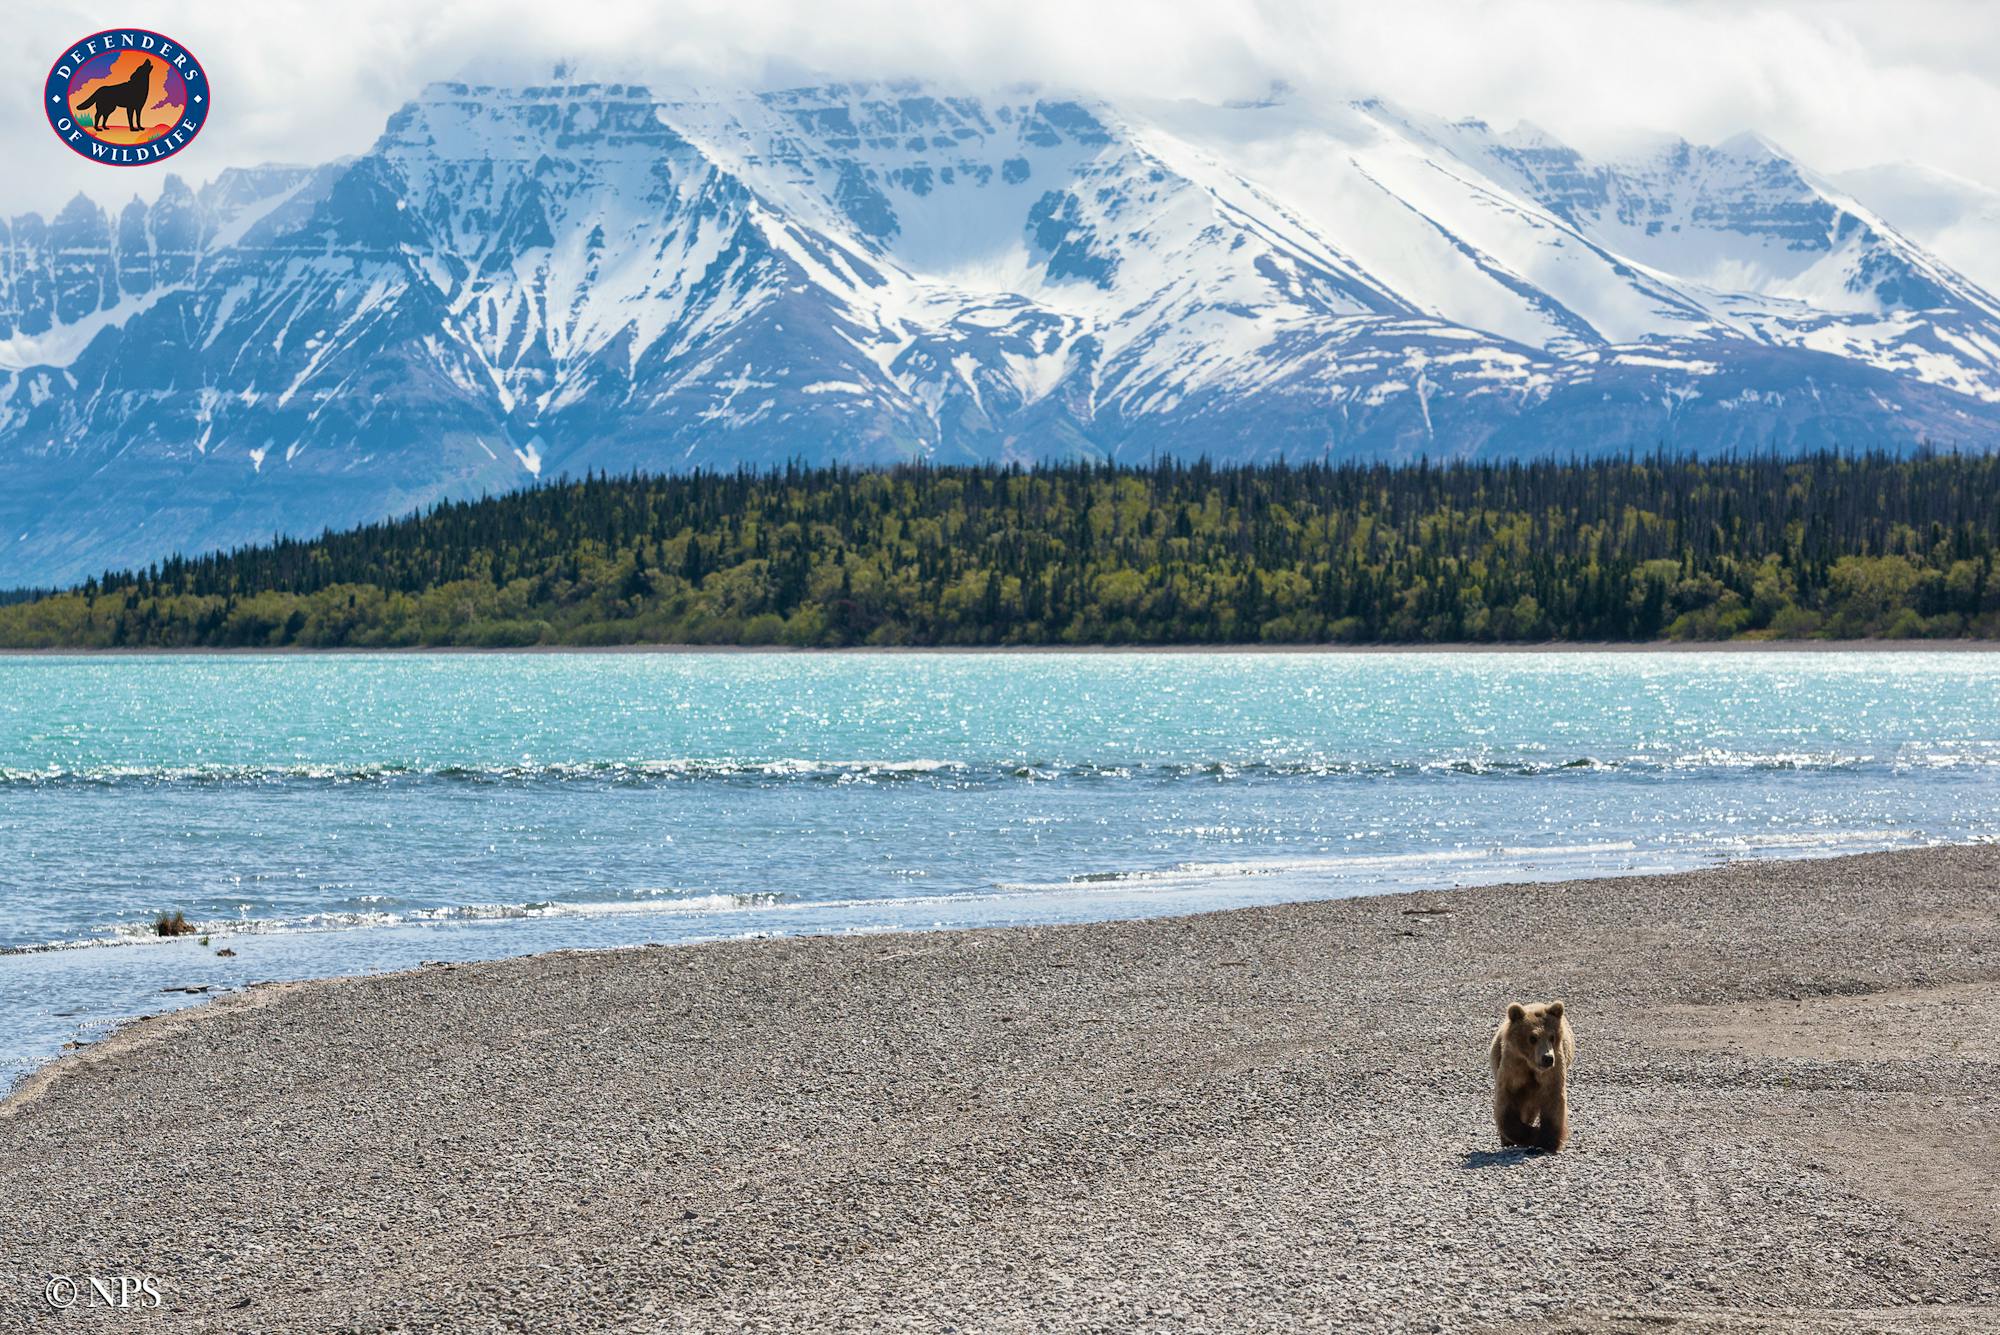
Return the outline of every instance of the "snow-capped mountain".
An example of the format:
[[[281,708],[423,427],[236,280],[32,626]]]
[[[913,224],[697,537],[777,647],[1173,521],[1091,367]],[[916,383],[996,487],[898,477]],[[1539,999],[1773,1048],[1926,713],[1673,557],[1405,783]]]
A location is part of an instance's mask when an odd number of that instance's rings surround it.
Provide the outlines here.
[[[1991,292],[2000,290],[2000,191],[1943,171],[1912,163],[1893,163],[1841,173],[1833,179],[1840,188],[1893,222],[1902,233]]]
[[[49,221],[21,216],[0,236],[0,441],[11,484],[0,500],[0,583],[44,583],[167,554],[349,524],[564,472],[913,459],[1396,457],[1918,445],[1987,446],[2000,419],[2000,301],[1766,141],[1747,136],[1711,147],[1666,140],[1628,161],[1593,161],[1538,131],[1416,116],[1381,103],[1109,106],[1034,92],[963,98],[916,86],[830,86],[757,94],[663,96],[630,84],[484,89],[446,83],[401,109],[369,153],[331,165],[227,172],[198,192],[171,181],[155,203],[107,211],[81,197]]]

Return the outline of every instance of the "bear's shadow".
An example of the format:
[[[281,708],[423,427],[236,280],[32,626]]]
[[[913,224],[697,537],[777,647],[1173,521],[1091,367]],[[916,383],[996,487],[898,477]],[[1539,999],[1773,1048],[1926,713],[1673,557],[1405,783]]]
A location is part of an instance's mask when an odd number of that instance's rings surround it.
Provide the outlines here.
[[[1470,1169],[1479,1169],[1523,1164],[1542,1157],[1545,1152],[1537,1148],[1516,1146],[1487,1150],[1477,1149],[1465,1151],[1462,1159],[1463,1167]]]

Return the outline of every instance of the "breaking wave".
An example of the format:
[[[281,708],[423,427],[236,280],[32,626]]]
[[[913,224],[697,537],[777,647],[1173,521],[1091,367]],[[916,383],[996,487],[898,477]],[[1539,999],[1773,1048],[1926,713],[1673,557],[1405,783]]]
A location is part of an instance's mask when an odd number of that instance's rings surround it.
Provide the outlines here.
[[[1139,896],[1200,892],[1259,877],[1293,882],[1273,895],[1259,891],[1259,901],[1384,893],[1452,884],[1474,884],[1684,870],[1725,860],[1881,850],[1936,842],[1905,828],[1762,832],[1665,843],[1621,839],[1567,844],[1460,846],[1409,852],[1186,861],[1163,866],[1085,871],[1047,881],[994,881],[986,885],[927,893],[815,898],[784,893],[638,889],[612,900],[391,906],[387,896],[364,897],[383,904],[285,916],[225,916],[193,920],[193,931],[215,941],[230,937],[564,919],[718,919],[749,913],[754,932],[889,930],[897,926],[967,926],[1038,919],[1002,906],[1038,898],[1080,906],[1108,894],[1121,897],[1120,912],[1132,911]],[[0,957],[98,947],[169,944],[177,938],[158,938],[148,921],[123,922],[79,938],[0,948]],[[918,910],[924,915],[916,923],[883,919]]]
[[[494,764],[450,763],[429,766],[397,763],[329,764],[318,763],[156,766],[108,765],[36,769],[0,768],[0,786],[255,785],[298,783],[357,785],[431,782],[476,785],[509,785],[581,782],[616,784],[718,781],[879,782],[954,775],[969,768],[958,762],[935,760],[889,761],[817,761],[798,759],[759,761],[678,759],[654,761],[632,760]]]
[[[733,893],[662,892],[637,892],[634,898],[598,902],[534,901],[517,904],[471,904],[393,909],[332,910],[292,916],[264,917],[224,917],[190,920],[191,935],[215,937],[320,932],[413,925],[441,925],[520,920],[604,917],[622,915],[706,915],[779,907],[792,901],[790,896],[775,892]],[[128,922],[113,925],[100,934],[55,942],[0,948],[0,956],[113,945],[144,944],[185,938],[160,938],[148,922]]]
[[[334,786],[441,784],[508,786],[556,784],[627,786],[712,783],[763,786],[919,783],[959,786],[1078,781],[1204,782],[1397,777],[1558,778],[1593,774],[1680,775],[1719,772],[1929,771],[2000,768],[2000,743],[1976,745],[1907,747],[1893,754],[1800,751],[1737,751],[1709,748],[1682,753],[1540,758],[1503,754],[1468,754],[1396,761],[1360,762],[1318,757],[1236,760],[1078,762],[1061,760],[970,762],[957,760],[641,759],[478,764],[324,763],[0,767],[0,788],[239,786],[299,784]]]

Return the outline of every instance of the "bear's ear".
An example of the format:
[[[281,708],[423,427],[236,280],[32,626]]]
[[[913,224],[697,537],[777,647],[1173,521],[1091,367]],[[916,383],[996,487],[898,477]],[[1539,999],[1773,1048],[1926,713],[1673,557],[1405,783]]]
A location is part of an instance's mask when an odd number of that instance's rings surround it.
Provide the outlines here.
[[[1564,1013],[1564,1002],[1561,1000],[1556,1000],[1549,1004],[1547,1008],[1547,1013],[1551,1018],[1560,1019]]]
[[[1521,1022],[1525,1020],[1526,1014],[1524,1007],[1518,1003],[1511,1003],[1507,1011],[1507,1017],[1510,1022]]]

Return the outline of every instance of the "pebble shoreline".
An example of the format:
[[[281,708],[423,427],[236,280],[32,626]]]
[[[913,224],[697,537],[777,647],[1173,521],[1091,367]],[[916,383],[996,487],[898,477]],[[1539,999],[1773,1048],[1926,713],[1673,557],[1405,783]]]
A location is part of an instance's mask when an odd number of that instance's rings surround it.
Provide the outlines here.
[[[0,1328],[219,1331],[1107,1331],[1144,1330],[1976,1332],[2000,1326],[2000,848],[1957,847],[1622,879],[1445,891],[1078,926],[763,941],[552,955],[252,990],[134,1025],[45,1069],[0,1104]],[[1500,1149],[1489,1116],[1485,1045],[1507,1001],[1565,998],[1578,1040],[1571,1147],[1556,1157]],[[48,1277],[156,1276],[162,1306],[142,1312],[50,1311]]]

